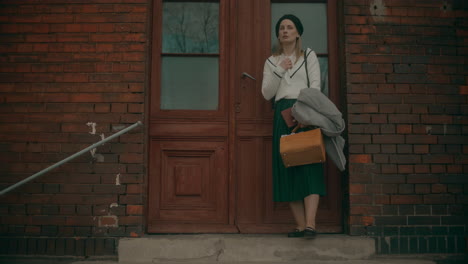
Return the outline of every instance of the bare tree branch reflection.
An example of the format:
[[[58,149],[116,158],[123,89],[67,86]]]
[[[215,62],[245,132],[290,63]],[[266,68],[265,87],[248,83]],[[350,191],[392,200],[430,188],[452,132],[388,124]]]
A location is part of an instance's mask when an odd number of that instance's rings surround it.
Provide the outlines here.
[[[219,48],[218,39],[218,3],[197,2],[193,3],[182,2],[164,2],[163,30],[164,34],[163,39],[163,52],[186,53],[217,53]]]
[[[213,34],[215,30],[216,18],[212,8],[209,7],[205,8],[203,13],[202,20],[202,27],[204,35],[204,39],[206,50],[202,50],[201,52],[209,52],[209,36],[213,35]]]

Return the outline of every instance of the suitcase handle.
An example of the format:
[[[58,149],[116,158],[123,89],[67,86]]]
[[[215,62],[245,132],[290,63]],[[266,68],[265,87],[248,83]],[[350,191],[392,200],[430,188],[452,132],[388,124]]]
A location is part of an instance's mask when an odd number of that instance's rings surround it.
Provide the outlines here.
[[[291,133],[294,133],[299,129],[300,125],[299,123],[292,131]]]
[[[298,122],[298,124],[291,132],[291,133],[295,133],[301,126],[303,124],[299,124]],[[320,127],[314,126],[303,126],[303,127],[318,128]]]

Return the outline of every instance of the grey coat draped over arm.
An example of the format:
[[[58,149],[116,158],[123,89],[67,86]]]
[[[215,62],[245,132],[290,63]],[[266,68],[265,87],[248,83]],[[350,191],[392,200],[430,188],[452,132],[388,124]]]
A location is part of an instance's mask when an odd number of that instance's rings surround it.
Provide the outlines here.
[[[345,142],[344,138],[341,135],[345,128],[345,123],[341,113],[332,101],[330,101],[319,89],[302,89],[295,104],[293,105],[292,112],[293,117],[300,123],[304,125],[311,125],[319,127],[324,135],[324,142],[327,155],[334,163],[340,171],[345,171],[346,159],[343,150]]]

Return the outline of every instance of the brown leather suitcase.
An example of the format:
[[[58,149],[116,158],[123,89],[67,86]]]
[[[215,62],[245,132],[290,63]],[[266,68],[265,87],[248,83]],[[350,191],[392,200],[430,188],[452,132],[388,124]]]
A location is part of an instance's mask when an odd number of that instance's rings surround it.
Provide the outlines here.
[[[326,156],[324,143],[322,134],[320,128],[307,131],[283,136],[280,139],[280,153],[282,157],[285,167],[289,167],[317,163],[324,163],[326,160]]]

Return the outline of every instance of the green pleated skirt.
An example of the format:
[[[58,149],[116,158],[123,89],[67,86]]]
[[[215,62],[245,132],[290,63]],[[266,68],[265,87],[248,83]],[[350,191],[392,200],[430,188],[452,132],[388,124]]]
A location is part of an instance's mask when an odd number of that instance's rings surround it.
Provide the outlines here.
[[[275,103],[272,152],[273,156],[272,164],[273,180],[273,200],[276,202],[285,202],[302,200],[302,199],[311,194],[318,194],[322,196],[326,194],[326,189],[323,172],[323,164],[319,163],[315,164],[311,164],[286,168],[283,163],[279,149],[280,139],[281,135],[290,134],[293,128],[288,128],[281,114],[282,110],[292,107],[296,100],[294,99],[282,99]],[[305,131],[302,129],[298,131]]]

